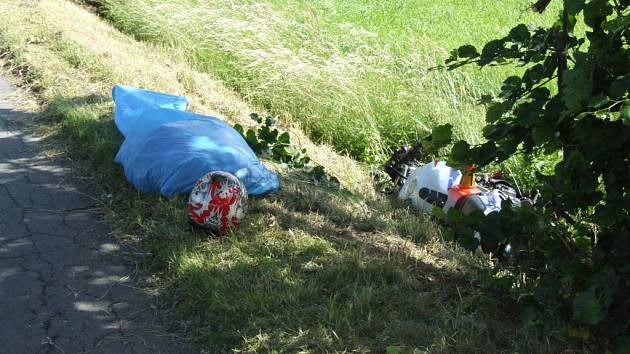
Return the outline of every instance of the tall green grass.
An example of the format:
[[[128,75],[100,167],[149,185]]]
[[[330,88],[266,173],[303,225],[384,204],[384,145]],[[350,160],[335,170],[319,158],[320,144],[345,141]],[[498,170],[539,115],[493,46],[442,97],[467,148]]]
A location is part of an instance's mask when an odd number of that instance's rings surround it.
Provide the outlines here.
[[[340,150],[366,161],[380,160],[389,147],[421,137],[434,125],[448,122],[454,125],[456,135],[473,143],[479,142],[484,109],[476,103],[482,94],[493,91],[510,69],[481,72],[471,68],[453,72],[435,69],[448,55],[449,50],[465,43],[481,44],[489,38],[504,35],[516,20],[539,23],[549,21],[550,17],[531,14],[526,10],[530,0],[509,0],[498,5],[490,1],[444,1],[412,0],[408,1],[326,0],[300,1],[276,0],[227,0],[209,1],[187,0],[101,0],[103,13],[119,28],[141,39],[183,48],[192,64],[218,76],[248,99],[281,116],[291,117],[317,139],[333,144]]]

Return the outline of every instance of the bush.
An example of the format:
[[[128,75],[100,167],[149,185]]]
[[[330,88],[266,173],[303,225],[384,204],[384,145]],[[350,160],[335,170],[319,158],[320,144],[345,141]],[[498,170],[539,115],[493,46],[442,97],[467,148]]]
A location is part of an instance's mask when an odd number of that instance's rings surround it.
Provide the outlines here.
[[[473,147],[463,141],[456,142],[451,149],[451,164],[475,164],[480,166],[503,161],[516,154],[562,154],[562,160],[556,164],[554,173],[548,176],[539,175],[540,187],[549,200],[543,209],[525,207],[515,210],[506,206],[501,213],[486,217],[466,218],[454,215],[462,232],[464,243],[475,249],[481,242],[473,238],[471,230],[479,230],[483,236],[483,243],[510,243],[514,256],[497,268],[496,284],[512,291],[525,306],[524,320],[541,323],[546,310],[566,316],[570,323],[566,331],[568,336],[595,343],[608,349],[619,350],[630,343],[629,329],[630,323],[630,197],[628,193],[630,182],[630,0],[564,0],[558,20],[551,27],[543,28],[518,24],[506,37],[486,43],[481,52],[471,45],[464,45],[451,52],[447,65],[450,70],[473,62],[481,67],[511,64],[525,67],[523,75],[506,77],[498,95],[485,97],[487,112],[484,131],[485,143]],[[551,0],[540,0],[531,7],[537,12],[543,12]],[[584,36],[576,35],[575,27],[586,29]]]

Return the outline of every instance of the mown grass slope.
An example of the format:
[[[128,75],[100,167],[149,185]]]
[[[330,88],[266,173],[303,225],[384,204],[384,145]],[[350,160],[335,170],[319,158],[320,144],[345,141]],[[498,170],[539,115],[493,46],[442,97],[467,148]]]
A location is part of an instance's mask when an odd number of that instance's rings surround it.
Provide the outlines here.
[[[230,122],[246,122],[245,115],[256,110],[207,73],[200,72],[187,63],[186,49],[138,42],[122,34],[79,5],[65,0],[51,0],[36,2],[12,0],[0,2],[0,54],[10,61],[6,69],[20,75],[24,85],[31,88],[43,106],[39,126],[51,141],[64,143],[73,157],[82,161],[98,187],[100,197],[117,236],[150,252],[143,265],[155,280],[150,289],[161,294],[164,306],[182,330],[209,352],[341,352],[345,351],[382,352],[386,350],[446,352],[557,351],[565,345],[552,334],[541,333],[536,327],[525,325],[517,315],[518,306],[479,284],[490,261],[463,251],[442,239],[440,227],[428,218],[373,192],[367,172],[356,162],[336,154],[330,147],[313,144],[294,127],[285,126],[317,161],[340,179],[345,192],[314,186],[298,172],[277,167],[282,177],[283,190],[266,198],[253,200],[243,228],[223,238],[213,238],[189,228],[184,211],[184,197],[168,199],[139,193],[126,183],[120,167],[112,161],[122,139],[112,121],[111,85],[118,82],[190,96],[194,111],[216,114]]]
[[[477,102],[482,94],[496,91],[509,69],[483,72],[471,68],[452,72],[436,69],[448,56],[448,51],[466,43],[481,44],[491,38],[505,35],[515,21],[539,23],[552,21],[553,8],[542,16],[528,12],[529,0],[509,0],[498,5],[490,1],[432,1],[424,0],[402,1],[328,0],[302,1],[272,0],[253,1],[239,0],[200,1],[194,0],[138,0],[98,0],[100,10],[115,26],[139,39],[183,49],[189,61],[198,68],[216,75],[249,100],[277,114],[286,116],[301,124],[314,139],[332,144],[339,150],[366,161],[381,161],[390,148],[425,135],[433,125],[449,122],[455,126],[456,135],[473,143],[479,143],[484,110]]]

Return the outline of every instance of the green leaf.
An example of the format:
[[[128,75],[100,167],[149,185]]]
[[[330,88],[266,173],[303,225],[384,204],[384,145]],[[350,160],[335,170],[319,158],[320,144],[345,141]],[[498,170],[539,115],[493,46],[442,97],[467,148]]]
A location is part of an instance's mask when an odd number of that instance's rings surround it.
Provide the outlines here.
[[[289,132],[284,132],[278,136],[277,143],[282,144],[289,145],[290,143],[290,137],[288,133]]]
[[[434,206],[432,210],[432,216],[435,217],[440,220],[445,221],[446,221],[446,214],[443,209],[436,206]]]
[[[492,124],[486,125],[483,129],[483,136],[487,139],[492,140],[496,140],[500,139],[505,136],[509,128],[509,125],[504,123],[500,123],[498,124]]]
[[[590,65],[586,62],[585,53],[581,53],[585,56],[578,56],[576,53],[576,57],[580,57],[578,64],[572,69],[565,71],[563,86],[564,89],[562,97],[563,101],[571,112],[579,112],[590,97],[592,89],[592,78]]]
[[[246,139],[251,148],[254,149],[255,152],[257,152],[258,140],[256,134],[254,130],[249,129],[246,133]]]
[[[401,352],[401,347],[399,346],[390,346],[386,347],[386,353],[389,354],[400,354]]]
[[[588,106],[594,108],[599,108],[603,106],[607,103],[609,102],[609,97],[602,93],[592,97],[591,98],[588,103]]]
[[[535,124],[542,115],[543,113],[543,107],[546,101],[535,101],[524,103],[515,108],[514,113],[516,118],[514,122],[517,124],[528,128]]]
[[[500,120],[505,113],[511,109],[512,105],[512,101],[506,101],[504,102],[496,102],[491,104],[488,108],[486,112],[486,122],[490,123],[494,123]]]
[[[578,14],[582,10],[584,6],[585,0],[564,0],[563,5],[563,7],[568,14],[574,16]]]
[[[630,125],[630,101],[625,102],[620,110],[620,118],[624,124],[629,125]]]
[[[303,166],[307,165],[311,160],[309,156],[306,155],[306,150],[303,150],[303,155],[302,160],[301,162]]]
[[[573,301],[573,319],[585,324],[595,325],[602,321],[605,317],[604,309],[603,309],[596,296],[596,289],[593,287],[588,290],[580,293],[576,295]]]
[[[630,75],[618,76],[610,85],[609,93],[612,97],[616,98],[620,98],[627,94],[630,90]]]
[[[545,71],[543,75],[544,77],[548,77],[551,78],[557,70],[558,66],[558,61],[556,55],[551,55],[547,56],[543,64]]]
[[[627,16],[620,15],[612,20],[605,23],[603,26],[604,29],[613,34],[616,34],[629,27],[630,25],[630,15],[625,15]]]
[[[534,127],[532,131],[532,137],[535,144],[540,146],[546,143],[551,139],[552,139],[555,128],[553,125],[547,124],[541,124]]]
[[[510,132],[502,139],[498,142],[500,150],[506,155],[511,155],[517,151],[519,145],[523,142],[523,138],[522,134],[515,134],[514,129],[510,129]]]
[[[283,145],[277,145],[279,152],[283,155],[279,155],[279,159],[281,158],[283,162],[288,163],[290,167],[297,168],[305,167],[311,159],[308,157],[306,149],[300,149],[294,145],[290,145],[285,148],[284,149]],[[282,149],[279,148],[282,147]]]
[[[265,120],[265,125],[270,126],[274,125],[277,121],[277,119],[275,117],[271,116],[267,116]]]
[[[630,335],[626,334],[624,335],[620,335],[615,338],[611,343],[610,349],[610,352],[618,354],[630,354]]]
[[[433,128],[431,134],[432,139],[431,141],[435,149],[441,148],[447,145],[451,142],[452,136],[452,132],[453,126],[450,124],[443,124]]]
[[[497,153],[497,148],[493,141],[489,141],[479,146],[474,148],[470,150],[473,159],[475,163],[476,163],[480,166],[484,166],[494,161]]]
[[[557,122],[565,108],[561,98],[557,95],[550,99],[547,103],[545,107],[544,116],[544,122]]]
[[[272,152],[273,158],[281,162],[288,163],[291,158],[291,154],[289,150],[290,147],[288,147],[281,145],[276,145],[272,148]]]
[[[607,0],[591,0],[590,2],[584,5],[584,20],[585,24],[592,28],[597,29],[601,23],[605,20],[606,16],[612,14],[612,8]]]
[[[496,277],[492,279],[492,283],[496,286],[504,290],[509,290],[514,286],[515,282],[514,276],[509,275],[505,275],[505,276]]]
[[[244,129],[240,124],[236,124],[235,123],[234,128],[241,136],[245,136],[244,133]]]
[[[262,123],[262,118],[260,118],[260,116],[256,113],[251,113],[249,116],[252,120],[258,123]]]
[[[470,147],[468,143],[464,141],[457,141],[453,146],[449,157],[449,163],[454,166],[459,165],[467,165],[470,160],[469,154],[470,150]]]
[[[481,245],[478,239],[474,237],[475,231],[468,227],[464,227],[458,235],[458,243],[464,248],[470,251],[475,251]],[[447,214],[448,220],[452,220],[452,215],[451,210],[455,211],[455,208],[451,208]]]
[[[522,311],[520,316],[521,322],[525,324],[526,325],[530,325],[535,323],[538,317],[538,313],[537,312],[534,308],[530,307],[526,307],[524,311]]]
[[[595,31],[586,33],[586,38],[590,41],[589,52],[598,56],[609,55],[608,53],[611,48],[612,44],[612,38],[604,32],[600,30]]]
[[[310,161],[306,149],[300,149],[296,146],[291,144],[289,132],[284,132],[280,135],[278,130],[272,127],[277,121],[273,116],[269,116],[264,119],[264,124],[256,129],[250,129],[243,135],[243,126],[236,124],[234,127],[240,134],[244,136],[248,144],[256,154],[281,162],[293,168],[301,168],[306,166]],[[257,113],[250,114],[251,119],[259,123],[263,123],[263,121]],[[329,183],[334,185],[334,181]]]
[[[568,336],[572,338],[576,338],[582,341],[586,341],[590,339],[591,337],[591,333],[583,328],[581,327],[570,327],[567,332]]]
[[[619,279],[614,270],[610,267],[605,267],[600,271],[593,275],[590,280],[590,283],[594,286],[600,287],[606,289],[613,289],[617,286]]]
[[[270,129],[270,125],[264,125],[259,129],[258,134],[259,139],[271,145],[276,143],[278,135],[278,133],[277,129]]]

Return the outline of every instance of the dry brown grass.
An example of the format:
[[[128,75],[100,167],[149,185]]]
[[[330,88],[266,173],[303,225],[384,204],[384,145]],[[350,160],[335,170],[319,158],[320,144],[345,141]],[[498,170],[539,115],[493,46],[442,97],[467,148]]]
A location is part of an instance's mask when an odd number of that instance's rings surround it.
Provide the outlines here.
[[[92,13],[72,2],[59,0],[48,0],[39,2],[10,1],[0,6],[5,14],[14,14],[5,18],[8,24],[7,29],[15,37],[14,41],[22,43],[31,59],[41,65],[43,73],[55,73],[54,77],[45,77],[49,81],[45,86],[56,93],[62,93],[67,96],[109,95],[113,84],[122,83],[187,96],[191,103],[190,111],[219,117],[233,124],[238,123],[248,127],[252,123],[248,116],[252,112],[264,112],[261,108],[253,107],[215,78],[190,68],[185,62],[182,53],[171,49],[167,51],[154,45],[138,42],[122,34]],[[350,158],[337,154],[330,146],[313,143],[297,126],[285,126],[297,144],[307,149],[312,159],[342,181],[343,186],[355,192],[373,196],[374,192],[365,168]],[[71,43],[94,58],[100,66],[108,68],[111,73],[109,80],[96,80],[83,70],[77,69],[51,55],[44,42],[51,41],[51,36]]]

